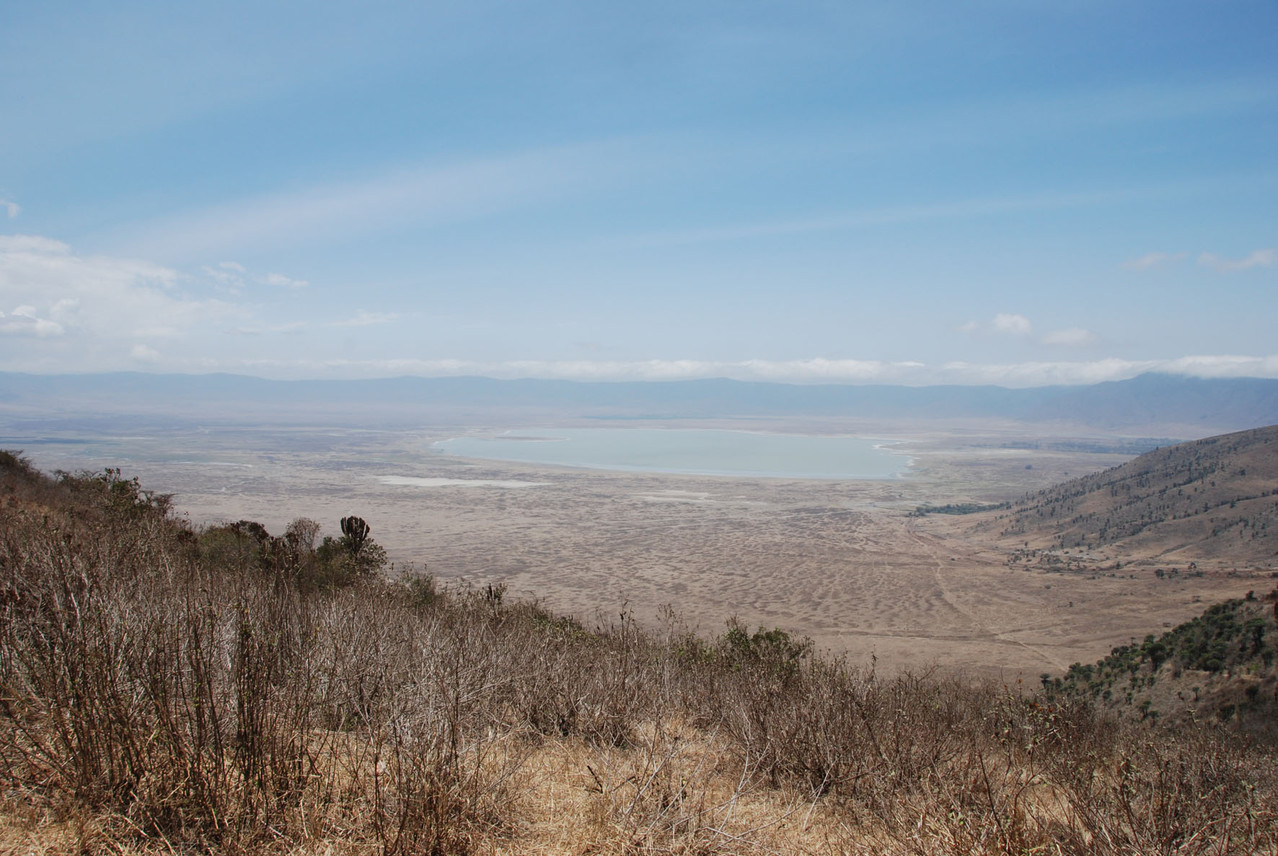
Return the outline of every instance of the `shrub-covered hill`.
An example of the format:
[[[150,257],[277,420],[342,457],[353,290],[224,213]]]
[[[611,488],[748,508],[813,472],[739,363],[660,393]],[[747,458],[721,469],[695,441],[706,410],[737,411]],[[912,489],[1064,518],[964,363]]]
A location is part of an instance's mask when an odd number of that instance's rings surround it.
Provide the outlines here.
[[[1166,561],[1218,560],[1263,567],[1278,566],[1278,425],[1174,445],[1147,453],[1118,467],[1067,482],[1023,498],[985,526],[988,530],[1037,548],[1083,548],[1112,547],[1117,553],[1135,558],[1157,556]]]
[[[1106,708],[1146,717],[1160,717],[1174,721],[1203,717],[1237,722],[1248,730],[1264,734],[1269,741],[1278,736],[1278,589],[1265,597],[1230,600],[1210,607],[1201,615],[1157,637],[1149,635],[1141,642],[1119,647],[1094,665],[1075,664],[1062,678],[1043,677],[1049,698],[1086,697]]]
[[[168,515],[168,502],[113,472],[45,477],[11,453],[0,457],[0,852],[85,853],[568,854],[1001,854],[1258,853],[1278,848],[1278,748],[1250,742],[1223,723],[1175,728],[1101,716],[1091,704],[931,674],[886,676],[815,652],[783,631],[732,626],[712,641],[683,632],[674,619],[660,631],[639,629],[625,614],[587,626],[525,602],[509,602],[501,589],[443,589],[426,577],[391,582],[357,560],[371,542],[367,529],[349,524],[328,542],[305,520],[276,537],[251,521],[197,530]]]

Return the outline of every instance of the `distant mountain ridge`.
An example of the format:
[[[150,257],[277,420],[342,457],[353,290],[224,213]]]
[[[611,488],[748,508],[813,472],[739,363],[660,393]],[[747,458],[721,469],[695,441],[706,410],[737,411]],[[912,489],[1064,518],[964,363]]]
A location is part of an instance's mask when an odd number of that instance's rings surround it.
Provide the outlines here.
[[[185,375],[114,373],[79,375],[39,375],[0,373],[0,418],[66,418],[70,416],[152,415],[170,418],[235,421],[247,416],[256,421],[279,422],[321,415],[347,423],[375,422],[460,424],[553,418],[624,419],[706,419],[792,417],[928,420],[989,419],[1058,424],[1115,433],[1143,433],[1154,436],[1198,437],[1278,422],[1278,379],[1201,379],[1167,375],[1144,375],[1130,380],[1079,387],[1055,386],[1015,389],[992,386],[799,385],[714,379],[660,382],[586,382],[528,379],[514,380],[468,377],[280,381],[225,374]]]
[[[1161,557],[1174,562],[1216,559],[1242,564],[1278,565],[1278,425],[1183,443],[1152,451],[1119,466],[1045,489],[1012,504],[991,526],[999,526],[1003,536],[1040,548],[1081,549],[1111,548],[1121,557]]]

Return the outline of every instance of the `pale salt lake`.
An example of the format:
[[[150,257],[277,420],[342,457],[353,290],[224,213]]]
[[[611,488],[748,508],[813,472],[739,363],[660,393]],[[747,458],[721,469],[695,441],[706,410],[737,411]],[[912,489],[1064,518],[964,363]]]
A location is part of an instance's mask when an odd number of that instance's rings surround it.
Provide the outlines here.
[[[711,429],[577,428],[569,429],[523,429],[490,436],[465,436],[433,443],[433,452],[450,456],[566,467],[623,471],[724,476],[818,479],[891,479],[904,475],[912,462],[908,456],[894,451],[881,440],[859,437],[794,435]]]

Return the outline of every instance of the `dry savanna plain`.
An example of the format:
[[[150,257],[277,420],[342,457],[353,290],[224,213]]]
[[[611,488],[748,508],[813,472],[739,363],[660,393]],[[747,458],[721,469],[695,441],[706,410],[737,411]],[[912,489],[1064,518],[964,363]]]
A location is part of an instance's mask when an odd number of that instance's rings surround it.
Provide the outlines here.
[[[803,480],[614,472],[458,458],[439,454],[431,445],[460,431],[247,427],[170,431],[144,435],[10,436],[4,446],[22,449],[41,469],[75,471],[117,467],[149,489],[174,495],[176,508],[196,525],[252,519],[278,534],[296,517],[312,517],[335,536],[341,516],[361,515],[394,562],[394,573],[431,573],[440,581],[476,586],[505,586],[509,597],[529,598],[588,623],[613,621],[625,612],[654,628],[672,620],[708,636],[718,635],[729,618],[810,637],[819,648],[888,670],[960,669],[1027,681],[1102,657],[1113,647],[1191,618],[1212,602],[1271,587],[1271,569],[1206,563],[1194,573],[1162,574],[1158,555],[1063,555],[1051,564],[1014,559],[1016,543],[972,531],[973,515],[911,514],[918,506],[997,502],[1127,461],[1136,454],[1119,439],[1051,439],[1018,425],[908,426],[751,422],[750,430],[860,434],[883,439],[912,462],[905,476],[882,480]],[[678,427],[744,427],[736,423]]]

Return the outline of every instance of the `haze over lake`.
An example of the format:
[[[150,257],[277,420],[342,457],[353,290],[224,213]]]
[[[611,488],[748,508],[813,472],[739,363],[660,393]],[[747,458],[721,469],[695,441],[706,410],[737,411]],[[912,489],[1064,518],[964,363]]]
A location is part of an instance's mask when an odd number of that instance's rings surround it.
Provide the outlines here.
[[[884,479],[902,476],[910,465],[910,457],[890,451],[881,440],[858,437],[805,436],[704,429],[662,429],[602,428],[592,429],[515,430],[495,436],[468,436],[439,441],[432,447],[440,453],[454,456],[581,468],[685,474],[816,479]]]

